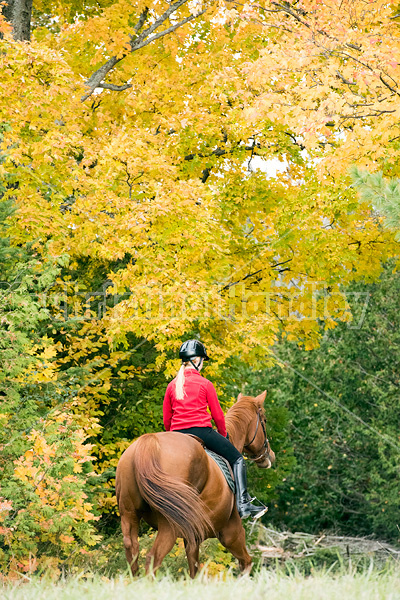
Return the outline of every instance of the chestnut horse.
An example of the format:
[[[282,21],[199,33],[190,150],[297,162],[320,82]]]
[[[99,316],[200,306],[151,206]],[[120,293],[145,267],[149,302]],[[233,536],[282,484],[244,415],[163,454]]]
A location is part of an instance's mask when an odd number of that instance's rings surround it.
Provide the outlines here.
[[[184,539],[190,576],[194,577],[198,571],[199,547],[202,541],[210,537],[216,537],[238,560],[242,572],[250,572],[252,561],[245,544],[245,532],[236,507],[235,499],[220,469],[204,450],[197,438],[174,431],[143,435],[131,444],[119,459],[116,475],[116,492],[120,515],[126,557],[134,576],[138,570],[139,543],[138,539],[139,523],[142,518],[158,531],[155,541],[146,558],[146,573],[155,572],[164,558],[172,549],[178,536]],[[245,451],[259,468],[269,468],[276,458],[266,437],[264,405],[266,391],[256,397],[245,397],[240,394],[237,401],[226,414],[226,424],[230,440],[240,452]]]

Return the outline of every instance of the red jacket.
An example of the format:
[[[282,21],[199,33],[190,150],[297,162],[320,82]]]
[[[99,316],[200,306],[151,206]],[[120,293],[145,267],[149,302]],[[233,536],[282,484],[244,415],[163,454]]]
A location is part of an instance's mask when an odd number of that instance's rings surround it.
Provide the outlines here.
[[[226,437],[226,433],[225,418],[219,403],[215,389],[212,383],[203,377],[194,369],[185,369],[184,400],[177,400],[175,392],[175,379],[168,384],[164,398],[163,409],[163,414],[164,424],[166,431],[171,431],[193,427],[211,427],[211,419],[213,419],[220,434]],[[207,411],[207,407],[209,407],[211,414]]]

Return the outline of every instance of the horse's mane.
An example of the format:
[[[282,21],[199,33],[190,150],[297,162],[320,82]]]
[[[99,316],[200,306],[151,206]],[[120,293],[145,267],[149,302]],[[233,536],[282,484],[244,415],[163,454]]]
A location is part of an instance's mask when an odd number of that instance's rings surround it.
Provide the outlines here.
[[[226,421],[227,427],[232,427],[236,433],[244,434],[246,431],[249,423],[258,409],[258,405],[255,401],[254,397],[241,397],[228,411],[226,414]]]

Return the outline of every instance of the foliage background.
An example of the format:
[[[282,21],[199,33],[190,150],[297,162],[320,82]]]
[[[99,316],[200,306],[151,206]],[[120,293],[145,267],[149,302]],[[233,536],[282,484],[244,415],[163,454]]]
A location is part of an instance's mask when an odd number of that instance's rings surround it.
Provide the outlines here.
[[[350,535],[375,535],[381,538],[399,542],[399,516],[398,462],[400,447],[398,401],[399,379],[398,375],[399,353],[398,326],[400,277],[390,263],[377,283],[366,285],[356,284],[346,291],[352,308],[353,320],[326,332],[318,348],[306,353],[292,343],[284,342],[274,346],[278,364],[272,369],[250,373],[247,378],[246,389],[264,387],[270,391],[268,414],[274,414],[277,405],[285,408],[290,417],[286,435],[293,449],[295,460],[288,475],[282,478],[274,492],[275,499],[270,508],[269,519],[277,526],[316,533],[328,530]],[[281,450],[278,454],[279,462],[288,460]]]
[[[34,2],[31,40],[15,41],[9,24],[0,19],[1,131],[0,166],[1,371],[0,561],[6,575],[50,568],[57,574],[72,560],[102,548],[99,536],[112,539],[119,527],[113,488],[115,469],[120,454],[139,434],[162,429],[161,402],[166,384],[177,369],[176,353],[183,338],[201,337],[214,359],[207,370],[226,409],[241,390],[256,394],[267,388],[268,431],[278,458],[276,469],[266,472],[249,468],[251,489],[270,506],[269,522],[286,527],[371,534],[398,541],[398,467],[397,288],[398,226],[399,81],[397,5],[379,0],[335,3],[331,1],[216,3],[180,2],[151,37],[147,29],[166,16],[164,4],[117,1],[65,3],[46,0]],[[364,315],[356,294],[371,300]],[[265,166],[280,166],[274,178]],[[352,169],[352,163],[381,175]]]

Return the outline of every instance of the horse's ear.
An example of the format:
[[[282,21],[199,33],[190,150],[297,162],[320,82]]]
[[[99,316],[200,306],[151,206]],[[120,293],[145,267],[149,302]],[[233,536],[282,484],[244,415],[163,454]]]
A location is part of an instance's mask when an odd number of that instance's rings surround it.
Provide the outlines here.
[[[257,403],[261,406],[263,405],[266,397],[266,390],[264,390],[261,394],[256,397],[256,399]]]
[[[241,400],[241,399],[243,396],[244,395],[240,392],[237,398],[237,401]]]

